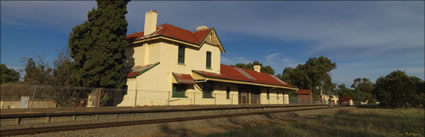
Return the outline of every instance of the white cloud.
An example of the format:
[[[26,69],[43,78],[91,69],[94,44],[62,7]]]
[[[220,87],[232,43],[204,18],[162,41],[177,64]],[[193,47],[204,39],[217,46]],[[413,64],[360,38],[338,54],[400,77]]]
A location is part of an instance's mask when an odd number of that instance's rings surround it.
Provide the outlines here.
[[[148,9],[155,9],[159,12],[158,23],[170,23],[186,29],[193,29],[199,25],[204,25],[215,27],[220,36],[225,36],[230,33],[235,34],[245,34],[263,38],[268,38],[286,41],[295,41],[310,42],[307,49],[299,52],[308,55],[318,56],[322,55],[331,57],[337,61],[338,67],[333,74],[336,81],[350,81],[357,77],[372,77],[371,79],[387,74],[393,70],[399,68],[404,69],[410,73],[423,76],[424,56],[424,1],[398,2],[394,1],[358,2],[297,2],[290,1],[258,2],[177,2],[131,1],[128,6],[127,18],[129,25],[129,33],[143,30],[144,14]],[[87,19],[87,12],[97,4],[93,1],[42,1],[1,1],[1,24],[24,25],[37,23],[46,24],[63,29],[69,32],[72,27]],[[222,56],[222,64],[249,63],[254,56],[258,60],[264,58],[264,63],[273,67],[278,74],[285,67],[293,67],[305,61],[286,55],[281,52],[276,52],[268,55],[235,55],[239,57]],[[236,53],[239,51],[227,51]],[[347,60],[352,61],[347,64]]]
[[[267,55],[263,58],[265,58],[265,62],[263,63],[268,64],[275,64],[276,62],[276,58],[279,57],[280,53],[272,53],[274,54]]]
[[[65,31],[71,31],[72,27],[79,24],[85,20],[87,20],[87,14],[89,10],[96,7],[96,2],[92,1],[1,1],[1,14],[2,24],[16,25],[26,25],[41,24],[50,25],[50,27],[54,27],[59,28]]]
[[[264,65],[269,65],[275,70],[275,74],[280,74],[282,73],[284,68],[289,67],[295,68],[298,64],[301,64],[301,62],[298,62],[294,60],[289,57],[284,57],[286,56],[281,55],[281,53],[274,53],[264,56]]]

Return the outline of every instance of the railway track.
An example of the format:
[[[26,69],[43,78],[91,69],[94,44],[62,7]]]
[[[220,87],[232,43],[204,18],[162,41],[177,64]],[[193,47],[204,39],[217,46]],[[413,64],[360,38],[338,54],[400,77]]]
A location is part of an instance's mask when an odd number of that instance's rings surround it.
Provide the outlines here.
[[[42,127],[32,128],[24,128],[14,129],[0,130],[0,136],[10,136],[23,135],[36,134],[52,132],[69,131],[81,130],[88,129],[105,128],[112,127],[126,126],[139,125],[153,124],[173,122],[178,122],[196,120],[214,119],[219,118],[237,117],[242,116],[257,115],[261,115],[274,113],[291,112],[311,110],[324,109],[330,109],[336,107],[322,106],[310,107],[308,108],[300,108],[280,110],[269,111],[255,112],[236,113],[230,114],[222,114],[202,116],[193,116],[189,117],[169,118],[159,119],[141,120],[129,121],[111,122],[84,124],[73,125],[53,126]]]

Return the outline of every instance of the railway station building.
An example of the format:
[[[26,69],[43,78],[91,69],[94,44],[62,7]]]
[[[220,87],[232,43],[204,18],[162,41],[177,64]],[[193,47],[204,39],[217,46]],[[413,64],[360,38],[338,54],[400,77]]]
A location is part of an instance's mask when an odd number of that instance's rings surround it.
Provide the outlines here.
[[[126,37],[130,44],[126,53],[128,57],[127,92],[119,106],[183,105],[224,104],[289,104],[288,90],[299,90],[294,86],[289,84],[270,74],[260,72],[261,66],[254,66],[253,70],[238,68],[232,66],[221,64],[220,57],[225,50],[214,28],[209,28],[206,26],[200,26],[192,31],[180,28],[170,24],[157,25],[157,18],[158,14],[156,10],[151,10],[145,13],[145,18],[144,31],[131,34]]]

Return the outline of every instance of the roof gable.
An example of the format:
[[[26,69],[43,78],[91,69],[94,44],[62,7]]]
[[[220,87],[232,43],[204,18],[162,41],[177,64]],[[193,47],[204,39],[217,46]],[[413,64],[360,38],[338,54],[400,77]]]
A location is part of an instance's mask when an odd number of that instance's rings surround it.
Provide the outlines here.
[[[201,43],[199,44],[202,46],[205,44],[203,43],[207,43],[211,45],[219,47],[220,50],[224,53],[225,53],[225,51],[219,38],[218,37],[216,32],[214,28],[211,29],[213,30],[211,30],[206,34],[208,35],[205,35]],[[205,32],[205,30],[201,30],[203,31],[204,31],[204,32],[198,31],[194,33],[197,33],[198,32],[202,34],[202,33],[206,33]]]
[[[144,36],[144,32],[139,32],[127,35],[126,38],[129,42],[134,42],[145,39],[150,38],[161,36],[185,42],[196,45],[199,49],[207,40],[207,37],[211,35],[214,39],[212,43],[217,43],[213,45],[215,45],[219,47],[222,52],[224,52],[224,48],[223,48],[221,43],[219,40],[214,28],[209,28],[204,30],[196,31],[194,32],[177,27],[170,24],[163,24],[159,26],[158,26],[156,31],[150,35]]]

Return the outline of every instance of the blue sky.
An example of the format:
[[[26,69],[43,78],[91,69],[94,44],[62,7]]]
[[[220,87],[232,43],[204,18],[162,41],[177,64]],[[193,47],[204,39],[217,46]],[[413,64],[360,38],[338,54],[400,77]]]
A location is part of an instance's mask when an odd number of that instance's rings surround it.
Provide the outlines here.
[[[256,60],[272,66],[278,74],[282,73],[283,68],[305,63],[311,57],[325,56],[337,63],[337,68],[331,72],[334,83],[350,85],[355,78],[364,77],[374,80],[397,69],[403,70],[407,73],[424,79],[424,1],[409,1],[405,2],[393,1],[363,1],[353,2],[319,1],[315,2],[275,1],[262,2],[258,1],[244,2],[240,1],[228,2],[218,1],[199,2],[133,1],[128,4],[127,20],[129,24],[128,29],[128,34],[143,31],[144,13],[150,9],[158,10],[158,24],[169,23],[193,31],[198,25],[205,25],[215,28],[226,51],[222,56],[221,60],[223,64],[247,63]],[[13,68],[21,69],[25,66],[21,61],[23,57],[32,57],[41,56],[51,63],[67,45],[69,34],[74,26],[86,20],[88,10],[96,7],[96,3],[92,1],[1,1],[1,63]]]

